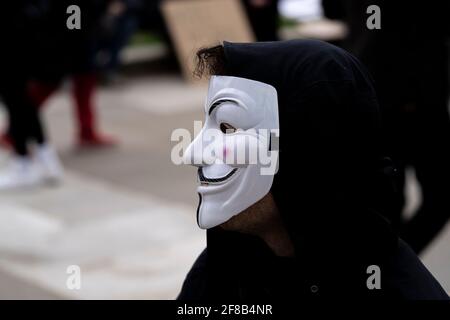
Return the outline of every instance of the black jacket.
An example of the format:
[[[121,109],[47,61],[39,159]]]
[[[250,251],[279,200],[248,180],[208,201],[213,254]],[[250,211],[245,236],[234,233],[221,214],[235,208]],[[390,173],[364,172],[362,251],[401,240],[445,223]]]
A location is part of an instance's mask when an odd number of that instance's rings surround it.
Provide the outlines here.
[[[331,265],[329,271],[330,275],[324,287],[320,284],[324,281],[317,282],[304,269],[300,258],[289,258],[277,257],[267,251],[264,261],[247,259],[241,261],[237,265],[238,270],[223,270],[223,279],[211,280],[211,273],[214,263],[208,256],[208,249],[204,250],[197,259],[186,278],[178,298],[179,300],[196,301],[216,301],[220,302],[233,301],[271,300],[280,301],[289,301],[299,299],[346,299],[350,297],[357,298],[391,299],[402,300],[448,300],[448,296],[442,288],[405,242],[399,240],[395,252],[391,255],[385,268],[381,270],[381,289],[371,291],[360,286],[360,290],[351,292],[355,287],[348,288],[340,287],[342,281],[332,281],[340,276]],[[371,273],[360,276],[361,284],[365,284]],[[230,271],[239,275],[234,278],[230,279],[229,275]]]

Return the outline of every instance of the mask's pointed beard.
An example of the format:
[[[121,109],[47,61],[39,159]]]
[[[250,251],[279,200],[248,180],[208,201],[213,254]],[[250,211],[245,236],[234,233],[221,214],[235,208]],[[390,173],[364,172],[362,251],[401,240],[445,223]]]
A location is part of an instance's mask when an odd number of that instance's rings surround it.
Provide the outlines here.
[[[199,216],[200,208],[200,207],[202,203],[202,197],[200,193],[198,193],[199,199],[197,210],[196,217],[197,221],[197,225],[200,226]]]

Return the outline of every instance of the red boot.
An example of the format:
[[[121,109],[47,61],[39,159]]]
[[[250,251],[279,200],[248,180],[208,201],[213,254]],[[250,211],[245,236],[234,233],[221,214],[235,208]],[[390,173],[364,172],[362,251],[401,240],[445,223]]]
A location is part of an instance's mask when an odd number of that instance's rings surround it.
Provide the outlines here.
[[[73,76],[73,91],[76,103],[79,129],[79,140],[78,145],[82,147],[88,146],[89,147],[107,147],[116,145],[118,141],[113,138],[99,134],[95,126],[96,122],[95,119],[95,115],[92,104],[92,100],[96,85],[96,78],[95,74],[79,74]]]
[[[83,148],[86,147],[109,147],[116,146],[118,143],[117,139],[113,137],[96,133],[97,134],[87,135],[80,135],[78,143],[78,146]]]

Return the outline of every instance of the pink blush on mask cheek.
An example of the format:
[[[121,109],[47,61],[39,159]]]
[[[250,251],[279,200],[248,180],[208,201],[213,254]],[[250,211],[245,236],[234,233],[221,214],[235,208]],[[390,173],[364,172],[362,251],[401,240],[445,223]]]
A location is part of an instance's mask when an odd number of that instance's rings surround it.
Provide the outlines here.
[[[223,148],[223,154],[222,155],[224,160],[226,160],[226,159],[228,152],[229,152],[227,148],[225,148],[227,147]]]
[[[233,158],[233,151],[226,147],[223,148],[223,154],[222,152],[223,158],[223,162],[230,165],[231,163],[232,165],[234,161]],[[231,157],[231,159],[228,159],[228,157]]]

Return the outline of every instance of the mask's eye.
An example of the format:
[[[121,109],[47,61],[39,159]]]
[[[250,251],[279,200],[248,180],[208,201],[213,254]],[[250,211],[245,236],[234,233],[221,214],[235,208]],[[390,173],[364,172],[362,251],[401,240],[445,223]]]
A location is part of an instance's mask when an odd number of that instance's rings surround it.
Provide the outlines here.
[[[220,125],[220,129],[223,133],[227,134],[228,133],[234,133],[236,130],[236,128],[231,125],[227,123],[221,123]]]

